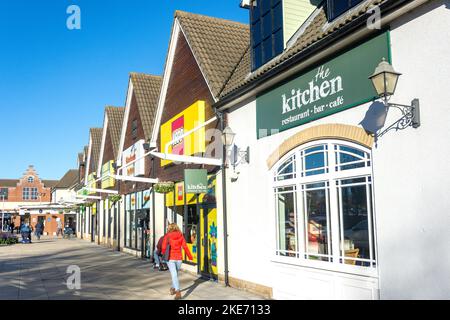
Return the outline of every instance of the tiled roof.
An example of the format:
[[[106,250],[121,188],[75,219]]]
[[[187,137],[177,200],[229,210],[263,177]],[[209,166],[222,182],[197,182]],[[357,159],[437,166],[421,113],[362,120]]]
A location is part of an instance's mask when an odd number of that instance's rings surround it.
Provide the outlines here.
[[[230,78],[237,65],[246,51],[250,41],[250,35],[249,26],[241,23],[189,13],[181,11],[176,11],[175,16],[178,19],[186,37],[210,88],[214,97],[218,98],[225,85]]]
[[[103,130],[102,128],[91,128],[90,131],[90,135],[92,139],[92,145],[90,163],[92,170],[93,171],[89,170],[89,173],[93,173],[97,171],[99,158],[100,153]]]
[[[45,187],[48,188],[52,188],[56,186],[59,182],[59,180],[41,180]]]
[[[0,182],[0,188],[4,187],[5,188],[12,187],[16,187],[20,180],[18,179],[1,179]]]
[[[71,187],[77,183],[78,181],[78,170],[74,169],[71,169],[64,175],[54,187],[56,188],[67,189]]]
[[[157,106],[162,84],[162,77],[133,72],[129,75],[133,84],[133,91],[137,100],[137,104],[144,131],[145,140],[150,140],[155,120]]]
[[[236,70],[225,87],[221,94],[222,99],[233,93],[248,84],[254,81],[293,57],[298,54],[302,53],[305,49],[318,42],[333,35],[338,30],[347,24],[366,13],[371,6],[389,2],[393,2],[398,0],[367,0],[344,14],[335,20],[329,23],[327,19],[326,11],[323,4],[317,10],[313,15],[311,20],[307,21],[303,32],[297,35],[296,41],[281,54],[253,72],[251,72],[251,55],[249,50],[237,67]],[[249,41],[247,44],[249,49]]]
[[[81,153],[78,153],[78,162],[79,164],[83,162],[84,155],[81,151]]]
[[[105,108],[105,112],[108,118],[108,127],[111,138],[114,156],[117,157],[118,153],[119,146],[124,115],[125,108],[121,107],[113,107],[109,106]]]

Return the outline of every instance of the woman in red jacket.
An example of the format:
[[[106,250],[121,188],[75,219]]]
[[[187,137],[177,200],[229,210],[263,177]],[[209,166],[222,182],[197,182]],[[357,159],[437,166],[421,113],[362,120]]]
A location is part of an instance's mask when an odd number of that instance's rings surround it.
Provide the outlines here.
[[[162,255],[165,256],[166,250],[169,243],[170,247],[169,258],[167,264],[171,274],[172,278],[172,287],[170,290],[170,295],[175,295],[175,299],[177,300],[181,299],[181,294],[179,286],[178,273],[181,267],[182,261],[182,247],[190,260],[193,260],[192,255],[187,246],[184,237],[179,228],[177,224],[174,223],[169,225],[168,232],[165,237],[162,244]]]

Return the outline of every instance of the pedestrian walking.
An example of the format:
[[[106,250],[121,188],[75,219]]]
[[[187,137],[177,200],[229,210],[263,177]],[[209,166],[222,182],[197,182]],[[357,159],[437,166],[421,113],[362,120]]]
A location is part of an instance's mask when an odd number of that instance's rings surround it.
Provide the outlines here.
[[[189,259],[189,260],[193,260],[192,255],[188,248],[184,237],[176,223],[169,224],[167,235],[164,237],[162,245],[162,254],[167,262],[168,267],[170,271],[172,279],[172,286],[170,290],[170,294],[175,296],[175,300],[181,299],[181,293],[179,285],[178,274],[181,268],[182,262],[182,248],[184,250]]]
[[[10,226],[10,232],[13,234],[14,233],[15,225],[14,221],[11,221]]]
[[[25,224],[22,224],[21,228],[22,242],[25,243],[31,243],[31,235],[32,231],[31,226],[27,223],[23,223]]]
[[[161,271],[166,271],[167,269],[167,265],[165,260],[164,262],[164,258],[162,255],[162,246],[164,239],[165,235],[163,235],[159,240],[157,244],[156,248],[154,252],[154,261],[155,261],[154,265],[154,269],[158,269]]]
[[[43,232],[44,227],[42,221],[38,221],[38,222],[35,227],[35,235],[38,240],[40,240],[40,238]]]
[[[62,237],[64,237],[62,225],[61,220],[60,218],[57,218],[57,231],[56,236],[58,237],[60,233]]]

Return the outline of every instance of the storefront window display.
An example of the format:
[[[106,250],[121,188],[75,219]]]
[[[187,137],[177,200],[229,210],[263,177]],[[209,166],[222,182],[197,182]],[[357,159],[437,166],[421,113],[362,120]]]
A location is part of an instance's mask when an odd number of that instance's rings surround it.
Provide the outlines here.
[[[208,178],[208,192],[200,194],[184,194],[184,182],[179,182],[175,184],[175,192],[166,193],[166,205],[169,220],[177,223],[184,234],[186,242],[193,256],[193,260],[189,261],[185,256],[185,262],[194,264],[198,264],[198,259],[200,235],[200,208],[204,205],[214,205],[216,202],[215,194],[216,176],[211,174]],[[218,228],[215,224],[213,227]]]
[[[149,211],[150,199],[148,190],[141,192],[133,193],[126,196],[125,237],[125,243],[128,248],[141,251],[146,244],[147,238],[146,240],[144,229],[149,229]]]
[[[328,141],[310,143],[287,154],[274,169],[274,190],[276,206],[277,233],[276,254],[280,256],[297,258],[301,261],[309,261],[313,260],[337,264],[352,265],[362,267],[376,267],[373,211],[372,206],[372,185],[370,152],[357,145],[341,141],[328,140]]]

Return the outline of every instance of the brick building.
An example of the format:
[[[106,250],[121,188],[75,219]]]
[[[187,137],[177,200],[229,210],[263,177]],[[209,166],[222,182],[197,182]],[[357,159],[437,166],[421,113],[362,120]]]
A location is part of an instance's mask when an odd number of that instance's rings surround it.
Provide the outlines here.
[[[3,224],[1,219],[3,216],[5,223],[11,223],[12,219],[17,227],[27,218],[29,222],[30,212],[23,212],[25,215],[20,216],[19,207],[29,205],[37,205],[51,202],[51,190],[58,182],[58,180],[42,180],[33,166],[30,165],[26,171],[20,179],[0,179],[0,206],[1,212],[5,214],[0,217],[0,224]]]

